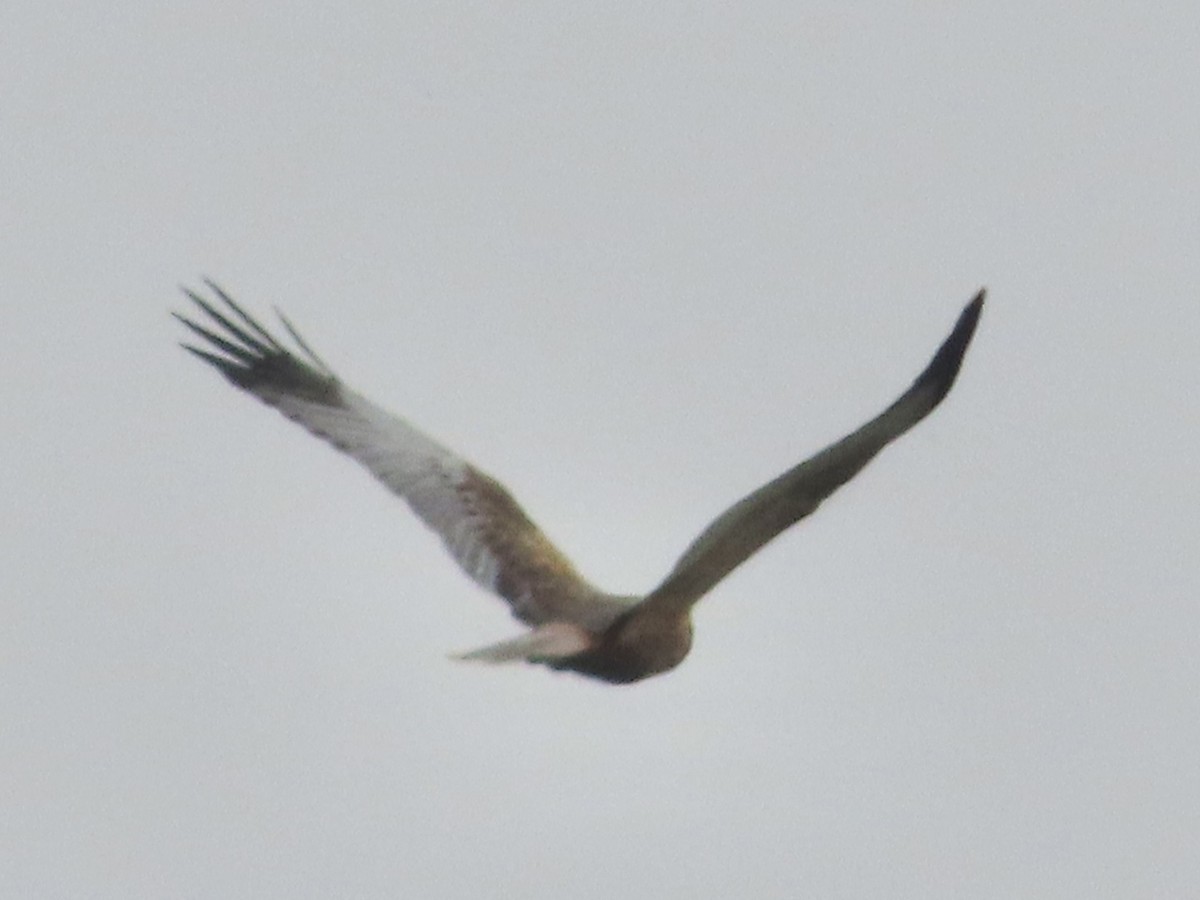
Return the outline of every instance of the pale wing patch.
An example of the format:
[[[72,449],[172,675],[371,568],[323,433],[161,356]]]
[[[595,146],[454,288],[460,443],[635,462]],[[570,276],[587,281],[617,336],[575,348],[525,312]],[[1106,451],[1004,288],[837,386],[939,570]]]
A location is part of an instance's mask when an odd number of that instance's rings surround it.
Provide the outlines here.
[[[394,415],[390,415],[356,394],[344,390],[340,407],[317,406],[305,401],[279,402],[280,409],[356,459],[390,489],[405,499],[417,515],[440,536],[448,551],[471,578],[508,601],[516,618],[534,625],[562,618],[589,626],[593,618],[589,605],[597,592],[581,578],[564,555],[542,533],[502,485]],[[603,622],[611,618],[605,606]]]
[[[497,593],[501,563],[480,538],[480,523],[461,487],[470,466],[446,448],[352,392],[341,389],[335,406],[323,405],[281,394],[254,391],[265,401],[360,463],[389,489],[406,500],[411,508],[439,537],[463,570],[480,585]]]

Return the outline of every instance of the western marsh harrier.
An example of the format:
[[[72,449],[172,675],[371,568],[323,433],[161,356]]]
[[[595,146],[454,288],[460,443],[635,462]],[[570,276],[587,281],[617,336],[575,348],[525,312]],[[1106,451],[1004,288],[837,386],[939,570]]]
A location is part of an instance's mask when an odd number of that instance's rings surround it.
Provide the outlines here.
[[[501,596],[530,631],[516,638],[470,652],[459,658],[495,662],[522,660],[615,683],[630,683],[670,670],[684,660],[692,643],[691,607],[730,572],[784,530],[816,510],[821,502],[860,471],[880,450],[925,418],[951,389],[985,301],[982,289],[966,307],[927,367],[894,403],[862,427],[749,494],[721,514],[693,541],[660,584],[644,596],[612,595],[589,584],[537,527],[500,483],[394,414],[390,414],[344,384],[279,314],[297,349],[287,348],[212,282],[206,283],[223,306],[185,291],[207,318],[205,326],[175,314],[202,341],[202,347],[182,345],[235,384],[357,460],[437,533],[460,566],[477,583]]]

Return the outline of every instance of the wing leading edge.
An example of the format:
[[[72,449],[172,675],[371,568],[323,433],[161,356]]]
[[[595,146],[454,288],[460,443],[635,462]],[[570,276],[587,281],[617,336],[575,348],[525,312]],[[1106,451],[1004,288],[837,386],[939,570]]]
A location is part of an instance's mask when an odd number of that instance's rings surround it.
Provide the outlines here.
[[[691,606],[726,575],[787,528],[814,512],[822,502],[861,470],[882,449],[921,421],[940,403],[952,387],[979,319],[986,293],[982,288],[960,315],[955,326],[923,372],[893,404],[863,426],[749,494],[722,513],[688,547],[663,582],[648,597],[643,605],[653,609],[682,609]]]
[[[206,283],[224,305],[221,309],[190,290],[184,291],[210,321],[209,328],[176,313],[176,317],[205,344],[201,347],[184,343],[184,348],[219,371],[230,381],[358,461],[391,491],[403,498],[423,521],[436,532],[459,565],[476,582],[507,600],[517,618],[533,626],[564,620],[586,627],[604,625],[623,608],[586,582],[500,483],[405,421],[346,387],[280,313],[281,321],[304,355],[293,353],[211,281]]]

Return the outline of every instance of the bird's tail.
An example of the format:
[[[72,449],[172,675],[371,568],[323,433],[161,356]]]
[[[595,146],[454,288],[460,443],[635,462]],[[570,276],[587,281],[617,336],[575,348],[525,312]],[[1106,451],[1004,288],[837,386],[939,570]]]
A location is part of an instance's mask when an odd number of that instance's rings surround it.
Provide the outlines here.
[[[595,639],[585,630],[575,625],[562,621],[548,623],[518,637],[453,656],[456,660],[496,663],[523,661],[537,662],[560,659],[578,654],[590,648]]]

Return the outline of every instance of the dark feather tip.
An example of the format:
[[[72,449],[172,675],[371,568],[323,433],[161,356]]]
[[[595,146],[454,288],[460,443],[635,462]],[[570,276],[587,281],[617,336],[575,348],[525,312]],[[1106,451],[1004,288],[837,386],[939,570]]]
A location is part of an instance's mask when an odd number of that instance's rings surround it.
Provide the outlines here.
[[[915,382],[919,387],[932,389],[935,403],[939,402],[950,390],[958,374],[967,348],[972,340],[981,312],[986,294],[986,289],[981,289],[960,315],[953,330],[937,351],[929,365]]]

